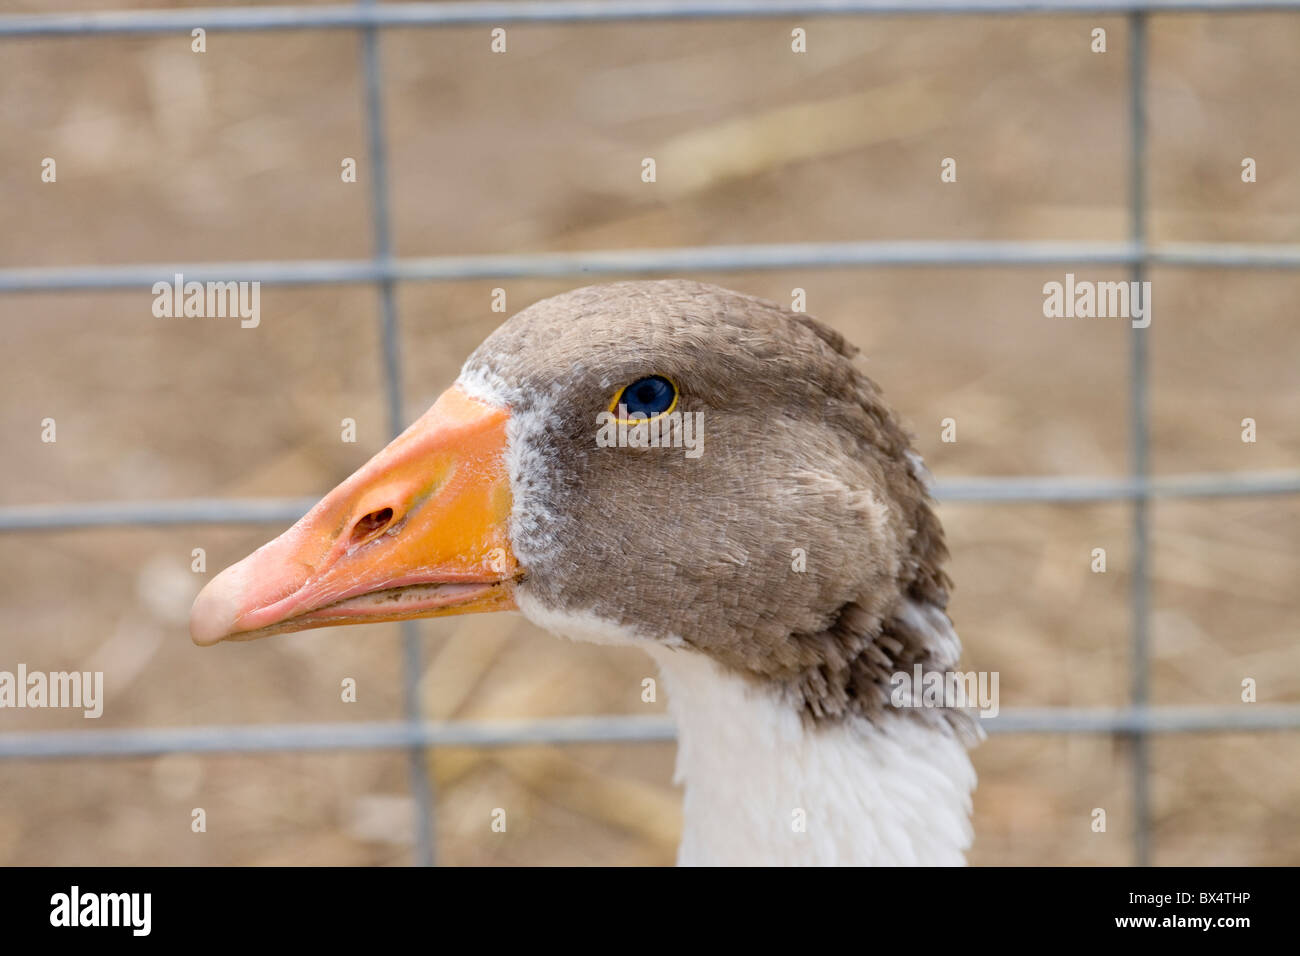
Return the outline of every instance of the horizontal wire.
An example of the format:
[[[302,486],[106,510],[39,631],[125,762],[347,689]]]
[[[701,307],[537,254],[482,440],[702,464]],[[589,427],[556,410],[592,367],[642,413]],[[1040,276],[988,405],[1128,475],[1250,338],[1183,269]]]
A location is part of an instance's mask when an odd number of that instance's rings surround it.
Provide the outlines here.
[[[456,747],[485,748],[534,745],[675,741],[677,732],[670,716],[649,717],[595,716],[488,721],[321,723],[304,724],[18,732],[0,733],[0,758],[140,757],[182,752],[227,753],[330,751]],[[1243,706],[1239,709],[1166,708],[1134,709],[1036,708],[1009,710],[978,722],[991,734],[1052,734],[1221,733],[1300,730],[1300,706]]]
[[[284,260],[10,268],[0,269],[0,292],[39,292],[84,289],[151,289],[156,282],[173,283],[178,273],[187,281],[255,281],[277,285],[357,284],[384,281],[439,281],[522,278],[573,278],[582,276],[855,267],[944,267],[1091,266],[1148,264],[1174,267],[1300,269],[1300,244],[1204,243],[1165,243],[1145,248],[1131,242],[979,240],[889,240],[758,244],[593,251],[469,255],[366,260]]]
[[[0,507],[0,531],[47,530],[115,526],[161,526],[195,524],[252,524],[291,523],[301,518],[319,499],[315,498],[253,499],[186,499],[122,502],[100,502],[65,505],[49,504]]]
[[[1158,476],[1144,483],[1130,478],[1028,477],[972,477],[936,482],[932,492],[941,503],[1077,503],[1133,500],[1141,496],[1171,498],[1270,496],[1300,493],[1300,471],[1280,471]],[[195,525],[202,524],[288,524],[300,519],[320,498],[316,497],[251,499],[183,499],[148,501],[0,506],[0,532],[55,530],[98,527]]]
[[[190,30],[196,27],[217,31],[338,28],[497,25],[511,23],[556,23],[773,17],[802,18],[827,15],[1094,14],[1201,12],[1236,13],[1300,9],[1300,0],[618,0],[515,0],[508,2],[407,3],[370,6],[348,5],[243,7],[22,14],[0,15],[0,36],[16,36],[159,33]]]

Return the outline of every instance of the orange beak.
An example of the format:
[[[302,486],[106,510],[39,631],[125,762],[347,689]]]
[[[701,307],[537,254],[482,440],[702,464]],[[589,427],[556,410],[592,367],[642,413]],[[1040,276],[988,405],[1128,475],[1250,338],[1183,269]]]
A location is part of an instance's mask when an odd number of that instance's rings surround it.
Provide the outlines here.
[[[504,463],[508,410],[483,403],[454,386],[405,432],[330,493],[288,531],[215,577],[198,595],[191,613],[190,631],[195,644],[210,645],[223,640],[246,640],[310,628],[515,608],[513,586],[520,573],[507,534],[512,499]]]

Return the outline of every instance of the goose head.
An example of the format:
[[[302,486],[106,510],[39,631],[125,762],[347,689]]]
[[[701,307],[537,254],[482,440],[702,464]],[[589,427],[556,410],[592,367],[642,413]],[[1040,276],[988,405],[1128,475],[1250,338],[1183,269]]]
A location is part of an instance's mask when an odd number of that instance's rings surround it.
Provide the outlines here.
[[[670,280],[586,287],[536,303],[501,325],[468,359],[457,382],[415,423],[278,538],[215,577],[196,599],[191,620],[192,639],[202,646],[330,625],[515,609],[546,629],[576,638],[638,644],[661,660],[706,669],[711,694],[725,684],[746,701],[758,700],[796,734],[891,725],[890,674],[955,665],[960,647],[944,612],[948,591],[943,534],[926,492],[926,475],[907,435],[840,335],[809,317],[750,296],[695,282]],[[939,734],[951,736],[962,718],[943,710],[918,715]]]

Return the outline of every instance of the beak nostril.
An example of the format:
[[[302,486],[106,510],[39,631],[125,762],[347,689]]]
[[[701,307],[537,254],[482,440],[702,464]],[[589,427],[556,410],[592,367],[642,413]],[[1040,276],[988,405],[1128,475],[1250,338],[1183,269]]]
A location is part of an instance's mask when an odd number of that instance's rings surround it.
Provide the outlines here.
[[[365,515],[358,520],[353,527],[350,544],[354,547],[375,536],[387,528],[393,519],[394,513],[390,506]]]

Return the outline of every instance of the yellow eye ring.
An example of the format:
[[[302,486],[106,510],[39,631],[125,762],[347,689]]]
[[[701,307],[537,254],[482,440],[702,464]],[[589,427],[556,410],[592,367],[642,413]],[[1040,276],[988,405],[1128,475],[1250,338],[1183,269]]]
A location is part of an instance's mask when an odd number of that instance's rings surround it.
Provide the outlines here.
[[[644,422],[653,421],[670,414],[675,410],[680,399],[680,390],[672,379],[663,375],[657,374],[643,377],[625,386],[614,394],[607,411],[614,414],[617,422],[635,425]],[[649,395],[634,403],[628,401],[628,392],[635,388],[649,391]],[[640,412],[646,416],[642,419],[618,418],[618,410],[621,405],[628,408],[629,415]],[[672,399],[666,407],[656,408],[669,393]],[[653,412],[644,410],[640,407],[648,402]]]

